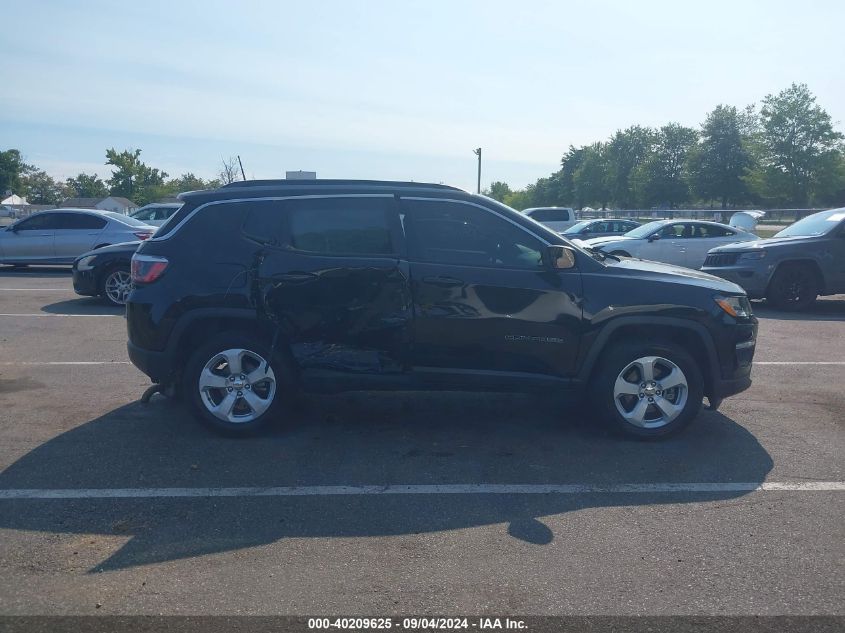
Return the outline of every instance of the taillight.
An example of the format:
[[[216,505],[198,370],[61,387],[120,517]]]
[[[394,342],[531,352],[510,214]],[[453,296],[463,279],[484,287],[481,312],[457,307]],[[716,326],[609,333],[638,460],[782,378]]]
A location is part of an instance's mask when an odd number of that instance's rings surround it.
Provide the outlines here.
[[[131,258],[131,278],[134,283],[139,284],[146,284],[154,282],[163,274],[169,263],[165,257],[135,254]]]
[[[153,232],[149,231],[140,231],[138,232],[134,232],[134,235],[140,240],[145,240],[149,238],[153,235]]]

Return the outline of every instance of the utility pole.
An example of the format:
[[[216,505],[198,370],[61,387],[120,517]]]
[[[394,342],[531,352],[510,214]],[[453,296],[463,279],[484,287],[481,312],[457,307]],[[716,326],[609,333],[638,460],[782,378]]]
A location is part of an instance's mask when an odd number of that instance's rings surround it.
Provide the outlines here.
[[[478,156],[478,165],[477,186],[477,193],[481,194],[481,166],[482,148],[480,147],[473,150],[473,153]]]

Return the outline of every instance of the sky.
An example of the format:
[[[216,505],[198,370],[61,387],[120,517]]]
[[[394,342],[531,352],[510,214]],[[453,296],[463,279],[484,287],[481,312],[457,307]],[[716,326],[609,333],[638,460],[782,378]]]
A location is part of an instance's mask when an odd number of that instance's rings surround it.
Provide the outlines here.
[[[842,131],[845,118],[845,3],[840,0],[577,1],[491,0],[308,1],[194,0],[98,1],[0,0],[4,26],[0,44],[0,149],[18,148],[28,161],[62,180],[82,171],[107,176],[105,149],[141,148],[143,161],[174,176],[187,172],[209,179],[218,173],[222,157],[241,155],[248,178],[280,178],[286,170],[314,170],[322,178],[362,178],[443,182],[474,191],[477,165],[472,149],[482,147],[483,187],[498,179],[520,188],[556,170],[567,147],[595,142],[633,124],[656,126],[671,122],[697,127],[717,103],[745,106],[800,81],[806,83]]]

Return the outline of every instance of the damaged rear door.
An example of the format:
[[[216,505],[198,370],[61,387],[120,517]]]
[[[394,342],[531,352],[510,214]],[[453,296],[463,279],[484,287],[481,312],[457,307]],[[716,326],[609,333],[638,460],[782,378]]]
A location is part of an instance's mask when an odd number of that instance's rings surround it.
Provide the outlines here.
[[[391,195],[371,194],[350,194],[289,198],[272,202],[273,212],[247,220],[245,230],[274,235],[260,252],[255,265],[256,302],[262,317],[271,320],[305,374],[332,372],[367,374],[402,374],[409,368],[406,357],[412,306],[407,263],[400,261],[402,239],[395,198]]]

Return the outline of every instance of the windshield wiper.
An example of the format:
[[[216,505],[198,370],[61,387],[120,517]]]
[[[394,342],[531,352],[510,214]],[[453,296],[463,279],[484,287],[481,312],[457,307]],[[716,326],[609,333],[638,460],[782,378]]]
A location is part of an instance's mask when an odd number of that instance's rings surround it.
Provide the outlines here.
[[[594,247],[588,247],[587,250],[599,261],[604,261],[607,259],[612,259],[618,261],[622,260],[617,256],[612,254],[606,253]]]

